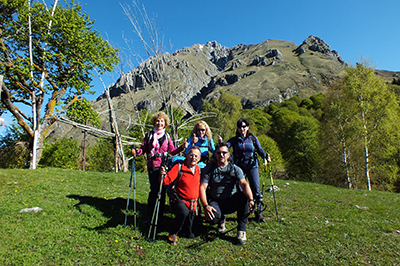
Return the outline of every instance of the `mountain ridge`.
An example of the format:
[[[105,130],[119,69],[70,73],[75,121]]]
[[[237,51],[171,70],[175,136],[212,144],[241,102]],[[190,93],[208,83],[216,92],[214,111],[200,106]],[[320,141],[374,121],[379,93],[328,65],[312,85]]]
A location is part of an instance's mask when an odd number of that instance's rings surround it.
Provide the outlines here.
[[[122,74],[115,84],[108,86],[120,129],[126,129],[131,128],[134,114],[137,110],[148,109],[151,113],[162,109],[162,103],[160,89],[165,91],[164,100],[169,101],[185,110],[189,115],[193,115],[201,111],[204,99],[218,98],[222,90],[239,97],[244,108],[252,108],[268,106],[272,102],[281,102],[294,96],[301,98],[307,98],[318,93],[323,93],[330,84],[343,76],[346,64],[337,52],[320,38],[311,35],[298,46],[294,42],[270,39],[258,44],[245,45],[241,44],[228,48],[214,41],[203,44],[195,44],[189,47],[185,47],[171,54],[167,53],[148,58],[137,67],[126,73]],[[104,93],[91,103],[95,110],[103,115],[102,129],[111,130],[107,111],[109,106]],[[72,126],[57,124],[51,131],[50,135],[59,136],[58,130],[64,132],[63,136],[67,135],[81,139],[83,134],[78,130],[74,130]],[[391,82],[394,77],[399,77],[400,73],[378,69],[376,73],[386,81]]]

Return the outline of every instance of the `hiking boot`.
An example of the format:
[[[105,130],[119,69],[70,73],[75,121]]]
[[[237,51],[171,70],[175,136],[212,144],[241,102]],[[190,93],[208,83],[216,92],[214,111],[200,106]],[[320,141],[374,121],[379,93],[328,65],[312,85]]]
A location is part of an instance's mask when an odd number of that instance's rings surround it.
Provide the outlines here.
[[[246,231],[239,231],[238,230],[237,235],[238,244],[242,245],[246,243],[247,240],[246,235]]]
[[[226,231],[226,227],[225,223],[226,219],[225,218],[221,221],[220,222],[217,227],[217,231],[220,233],[225,233]]]
[[[265,222],[265,217],[261,214],[263,213],[260,213],[256,212],[255,214],[257,223]]]
[[[175,234],[171,235],[169,235],[168,239],[169,243],[176,246],[177,244],[177,235]]]

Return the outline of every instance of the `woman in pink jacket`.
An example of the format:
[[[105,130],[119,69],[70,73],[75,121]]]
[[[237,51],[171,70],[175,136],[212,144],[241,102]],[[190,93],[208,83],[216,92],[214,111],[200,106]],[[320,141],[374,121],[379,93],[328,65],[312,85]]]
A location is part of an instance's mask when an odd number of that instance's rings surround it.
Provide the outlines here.
[[[140,148],[131,150],[133,156],[139,156],[145,153],[147,156],[147,163],[150,187],[150,190],[148,198],[147,213],[147,223],[150,224],[151,219],[157,198],[160,185],[159,181],[160,169],[164,161],[166,162],[168,153],[174,155],[184,150],[188,146],[186,139],[182,145],[177,148],[175,148],[169,134],[164,131],[169,124],[169,117],[163,112],[158,112],[152,116],[151,122],[155,128],[147,133]],[[161,199],[159,211],[159,217],[162,217],[165,205],[165,189],[162,189]]]

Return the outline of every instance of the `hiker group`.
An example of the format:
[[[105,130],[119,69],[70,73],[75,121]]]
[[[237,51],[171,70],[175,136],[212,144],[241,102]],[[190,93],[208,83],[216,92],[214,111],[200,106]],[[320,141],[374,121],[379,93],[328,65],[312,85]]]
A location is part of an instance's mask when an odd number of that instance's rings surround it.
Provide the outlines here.
[[[269,155],[264,152],[256,136],[249,132],[249,122],[245,119],[240,119],[237,123],[236,135],[225,142],[218,135],[218,142],[215,146],[211,131],[205,120],[196,123],[189,139],[185,139],[182,145],[178,147],[174,147],[172,140],[165,131],[169,123],[169,117],[164,112],[157,112],[151,119],[154,129],[147,133],[140,148],[131,149],[134,157],[147,154],[147,164],[150,187],[147,204],[147,216],[146,223],[150,226],[149,239],[152,231],[156,235],[157,225],[162,225],[166,194],[168,194],[170,204],[176,216],[170,226],[168,240],[172,245],[177,245],[177,236],[181,232],[190,238],[194,238],[199,222],[200,210],[204,212],[205,221],[216,226],[219,233],[226,233],[225,215],[237,212],[237,244],[243,244],[247,241],[246,228],[249,216],[254,212],[257,222],[264,222],[262,196],[262,191],[260,191],[259,164],[256,153],[263,159],[263,163],[266,164],[271,161]],[[170,169],[168,169],[168,154],[175,155],[185,150],[185,156],[178,160],[179,156],[175,156],[176,161]],[[233,159],[229,150],[232,146],[233,152]]]

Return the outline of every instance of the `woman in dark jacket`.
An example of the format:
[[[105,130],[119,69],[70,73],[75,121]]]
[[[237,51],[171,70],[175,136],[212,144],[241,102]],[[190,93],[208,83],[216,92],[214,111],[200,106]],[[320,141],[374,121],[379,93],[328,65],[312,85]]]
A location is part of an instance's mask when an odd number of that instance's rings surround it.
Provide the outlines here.
[[[262,223],[265,219],[262,214],[262,194],[260,191],[260,187],[259,168],[258,170],[259,163],[257,159],[256,152],[265,160],[270,161],[269,155],[265,153],[261,146],[257,137],[249,132],[249,122],[245,119],[239,119],[237,122],[236,136],[229,139],[226,143],[228,146],[233,148],[234,163],[242,169],[245,175],[249,181],[250,185],[254,198],[256,201],[257,209],[255,213],[257,221]],[[219,138],[219,141],[222,142],[222,138]]]

